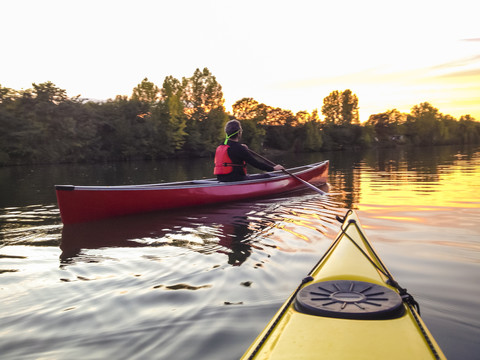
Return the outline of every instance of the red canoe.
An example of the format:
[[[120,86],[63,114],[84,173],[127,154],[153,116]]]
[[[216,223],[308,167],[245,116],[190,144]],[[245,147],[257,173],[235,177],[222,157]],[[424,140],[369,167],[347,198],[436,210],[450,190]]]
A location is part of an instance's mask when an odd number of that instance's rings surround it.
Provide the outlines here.
[[[180,208],[219,203],[266,196],[294,190],[306,186],[301,181],[290,175],[279,172],[273,172],[271,177],[237,182],[219,182],[215,179],[200,180],[180,182],[140,185],[118,186],[90,186],[56,185],[56,193],[62,221],[65,224],[78,223],[131,214]],[[317,185],[325,184],[327,180],[329,161],[323,162],[290,169],[290,173],[304,180]]]

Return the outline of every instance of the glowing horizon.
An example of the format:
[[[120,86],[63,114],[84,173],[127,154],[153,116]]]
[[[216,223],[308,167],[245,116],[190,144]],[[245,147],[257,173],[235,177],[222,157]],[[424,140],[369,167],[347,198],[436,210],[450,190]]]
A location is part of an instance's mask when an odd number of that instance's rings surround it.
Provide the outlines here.
[[[457,118],[469,114],[480,122],[480,32],[477,25],[475,4],[467,0],[460,0],[451,5],[428,0],[420,2],[407,0],[393,9],[382,1],[377,0],[362,2],[350,1],[334,4],[306,0],[293,4],[287,1],[244,1],[189,0],[169,3],[140,0],[135,2],[104,0],[100,2],[86,0],[81,2],[54,0],[39,3],[32,0],[23,0],[2,5],[1,20],[8,33],[3,41],[0,71],[0,85],[18,90],[30,88],[32,83],[52,82],[72,96],[101,100],[113,99],[117,95],[131,95],[133,88],[146,77],[160,87],[167,75],[179,79],[192,76],[196,68],[208,68],[222,86],[227,110],[238,100],[248,96],[267,105],[297,112],[319,110],[320,116],[323,99],[332,91],[349,89],[359,97],[360,121],[366,121],[370,115],[394,109],[407,113],[415,105],[428,101],[441,112]]]

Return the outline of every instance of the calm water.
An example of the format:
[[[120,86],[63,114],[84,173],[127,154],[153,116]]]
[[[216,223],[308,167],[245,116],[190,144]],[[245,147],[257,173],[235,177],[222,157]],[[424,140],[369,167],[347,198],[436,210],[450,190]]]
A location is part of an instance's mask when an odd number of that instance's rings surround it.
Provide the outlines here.
[[[347,152],[296,155],[281,161],[288,167],[330,158],[330,196],[322,197],[308,190],[286,196],[176,212],[148,214],[68,227],[62,227],[53,188],[54,184],[110,185],[159,182],[211,177],[211,158],[193,162],[142,162],[101,165],[68,165],[0,168],[0,358],[5,359],[238,359],[330,244],[340,227],[334,217],[352,207],[356,210],[372,243],[397,280],[413,294],[421,306],[422,317],[449,359],[478,359],[480,352],[480,182],[480,148],[439,147],[431,149],[400,149],[351,153]]]

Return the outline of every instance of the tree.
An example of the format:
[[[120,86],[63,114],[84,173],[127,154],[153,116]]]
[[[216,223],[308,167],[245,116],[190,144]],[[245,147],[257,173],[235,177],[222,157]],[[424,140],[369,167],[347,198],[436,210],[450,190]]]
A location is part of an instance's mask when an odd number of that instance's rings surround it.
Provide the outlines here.
[[[441,117],[442,116],[437,108],[433,107],[430,103],[426,102],[413,106],[407,120],[407,127],[409,136],[412,138],[414,143],[418,145],[434,145],[439,138],[438,124]]]
[[[168,117],[168,122],[166,127],[167,137],[171,145],[175,150],[179,150],[183,147],[187,133],[185,132],[186,124],[186,116],[184,112],[184,106],[181,100],[182,94],[182,88],[180,82],[172,77],[167,77],[164,82],[162,92],[164,95],[164,104]]]
[[[161,91],[161,101],[157,105],[153,107],[151,117],[155,125],[155,132],[159,134],[154,147],[158,149],[157,155],[162,157],[166,155],[172,154],[182,149],[187,134],[185,131],[187,117],[184,111],[184,107],[181,100],[182,94],[181,82],[171,76],[167,76],[164,81]]]
[[[161,100],[164,100],[168,98],[173,96],[177,96],[180,100],[182,97],[183,89],[180,81],[172,76],[167,76],[164,80],[162,89],[160,89]]]
[[[462,115],[459,120],[459,136],[461,143],[465,144],[478,143],[480,142],[480,123],[474,120],[474,118],[469,115]]]
[[[266,132],[264,128],[259,125],[265,121],[267,114],[267,107],[265,104],[261,104],[252,98],[243,98],[232,105],[233,112],[233,117],[241,122],[243,130],[243,141],[251,148],[256,151],[260,151],[262,147],[265,138]]]
[[[290,126],[294,124],[296,120],[295,116],[292,111],[279,108],[279,107],[273,108],[275,107],[267,107],[267,114],[266,118],[262,124],[273,126],[286,126],[284,125]]]
[[[147,77],[145,77],[140,84],[137,85],[133,90],[131,98],[133,100],[139,101],[151,104],[156,103],[159,98],[160,90],[154,83],[149,81]]]
[[[35,163],[64,161],[69,152],[69,145],[73,142],[76,137],[75,128],[75,121],[70,115],[74,100],[69,99],[66,94],[66,90],[59,88],[49,81],[44,83],[38,84],[33,83],[32,97],[28,100],[33,106],[33,112],[30,113],[29,123],[29,129],[31,132],[30,143],[34,148],[32,155]],[[52,139],[57,139],[60,141],[52,141]]]
[[[352,91],[348,89],[342,92],[336,90],[332,92],[323,100],[322,113],[325,117],[326,124],[337,125],[359,124],[358,99],[356,95],[351,92]]]
[[[248,147],[255,151],[261,151],[265,140],[266,133],[265,128],[261,126],[254,120],[240,120],[243,129],[243,133],[242,138],[243,142],[248,145]]]
[[[99,120],[97,121],[99,128],[99,140],[101,143],[101,149],[107,159],[112,160],[128,160],[138,158],[143,158],[145,154],[147,141],[145,137],[146,132],[143,127],[144,120],[137,115],[145,113],[146,104],[137,100],[130,100],[125,96],[117,96],[114,100],[110,100],[100,105]]]
[[[352,94],[351,90],[348,89],[341,93],[341,105],[342,105],[341,109],[342,125],[355,124],[359,124],[358,101],[357,95]]]
[[[372,126],[374,130],[376,139],[379,141],[390,141],[392,138],[392,136],[399,135],[403,135],[402,125],[405,121],[408,115],[400,113],[397,109],[393,109],[382,113],[370,115],[369,119],[365,124],[365,126]]]
[[[322,131],[320,127],[320,123],[313,118],[309,118],[306,122],[298,126],[296,141],[295,147],[297,151],[305,151],[312,152],[321,150],[323,145],[323,140]]]
[[[38,84],[33,83],[32,85],[34,89],[33,92],[36,98],[37,102],[42,102],[47,103],[45,102],[53,103],[57,104],[63,101],[67,100],[66,90],[61,89],[55,86],[52,82],[49,81],[44,83]]]
[[[301,125],[307,123],[310,119],[310,114],[306,111],[300,111],[295,114],[295,125]]]
[[[205,67],[202,72],[197,68],[192,77],[188,78],[183,78],[182,85],[183,83],[183,99],[186,109],[194,113],[207,113],[216,108],[224,107],[224,102],[222,88],[210,71]]]
[[[194,72],[193,76],[180,81],[170,76],[166,77],[161,90],[146,78],[132,90],[132,96],[118,96],[113,100],[98,102],[79,100],[79,96],[70,99],[64,90],[49,82],[33,84],[32,88],[18,91],[0,86],[0,165],[92,161],[106,161],[164,157],[188,152],[195,156],[211,154],[224,137],[224,125],[229,118],[236,118],[241,121],[244,129],[244,140],[252,149],[259,150],[265,145],[277,149],[304,151],[367,147],[372,143],[374,138],[390,139],[395,135],[404,135],[412,144],[423,145],[480,143],[480,123],[469,115],[464,115],[457,121],[454,117],[444,114],[427,102],[414,106],[409,114],[404,114],[395,109],[371,116],[365,125],[358,124],[358,98],[349,90],[333,92],[324,99],[322,113],[326,116],[325,123],[321,122],[316,109],[311,114],[303,110],[294,114],[290,110],[265,105],[251,98],[244,98],[233,104],[233,117],[225,112],[222,88],[210,71],[206,68]]]
[[[476,121],[475,118],[474,118],[470,115],[462,115],[459,120],[460,121],[465,121],[474,122]]]
[[[14,113],[16,109],[16,104],[18,97],[18,95],[16,91],[12,89],[3,87],[0,84],[0,129],[3,131],[0,131],[0,165],[7,164],[12,160],[10,155],[14,147],[19,144],[12,139],[12,134],[16,126]]]
[[[253,120],[257,123],[261,123],[266,120],[267,114],[267,108],[268,108],[265,104],[261,104],[257,101],[252,98],[243,98],[239,100],[232,106],[234,118],[241,120]]]
[[[457,120],[453,117],[449,115],[441,115],[439,119],[437,124],[438,132],[439,137],[436,144],[448,145],[446,144],[453,144],[457,142],[457,138],[456,129],[458,128],[458,124]]]
[[[9,88],[2,87],[0,83],[0,104],[4,105],[5,106],[6,104],[10,104],[15,101],[18,97],[18,93],[14,90]]]
[[[323,99],[323,105],[321,110],[323,115],[325,116],[325,120],[326,124],[331,124],[333,125],[341,123],[341,115],[342,117],[341,110],[342,105],[341,102],[341,93],[336,90],[332,92],[327,96]]]
[[[225,110],[222,88],[215,78],[207,68],[204,68],[202,72],[197,68],[192,77],[182,79],[182,100],[187,119],[186,131],[188,135],[185,146],[187,150],[200,154],[205,153],[213,153],[223,135],[223,127],[228,120],[228,116]]]

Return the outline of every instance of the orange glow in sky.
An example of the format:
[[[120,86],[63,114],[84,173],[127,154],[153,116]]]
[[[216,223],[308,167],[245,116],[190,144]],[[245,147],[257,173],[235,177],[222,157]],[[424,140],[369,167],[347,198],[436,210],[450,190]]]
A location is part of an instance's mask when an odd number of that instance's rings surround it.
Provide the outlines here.
[[[132,89],[146,77],[161,87],[165,77],[171,75],[179,79],[192,76],[195,69],[207,67],[222,85],[227,108],[245,96],[268,105],[294,111],[321,109],[323,99],[332,91],[350,89],[359,97],[360,121],[366,121],[369,115],[396,108],[409,113],[412,106],[427,101],[443,113],[458,117],[468,113],[480,121],[480,29],[478,25],[478,8],[475,1],[463,0],[448,2],[408,0],[394,4],[379,0],[331,2],[312,0],[294,2],[278,0],[252,1],[189,0],[181,1],[126,0],[78,1],[50,0],[20,0],[5,2],[0,6],[0,20],[5,33],[1,44],[0,85],[18,90],[31,88],[31,84],[51,81],[72,96],[80,95],[85,98],[104,100],[120,95],[131,95]]]

